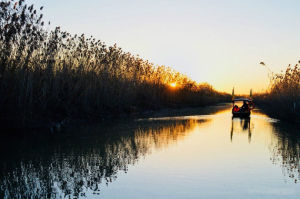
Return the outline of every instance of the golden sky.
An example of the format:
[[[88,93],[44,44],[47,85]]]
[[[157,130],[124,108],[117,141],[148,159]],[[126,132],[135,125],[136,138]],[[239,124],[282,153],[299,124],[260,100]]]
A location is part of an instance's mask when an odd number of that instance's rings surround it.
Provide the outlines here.
[[[84,33],[94,36],[110,45],[116,43],[125,50],[135,54],[156,64],[169,66],[187,75],[198,82],[207,82],[213,85],[217,90],[231,92],[232,87],[236,87],[236,93],[248,93],[252,87],[255,93],[265,90],[268,85],[268,71],[258,63],[263,60],[274,72],[279,72],[289,64],[295,64],[300,58],[300,19],[300,1],[292,0],[287,1],[273,0],[253,0],[249,1],[231,0],[196,0],[154,0],[150,1],[142,0],[91,0],[87,1],[71,0],[60,1],[56,0],[28,0],[38,6],[45,5],[44,14],[46,19],[52,22],[52,27],[57,25],[72,33]]]

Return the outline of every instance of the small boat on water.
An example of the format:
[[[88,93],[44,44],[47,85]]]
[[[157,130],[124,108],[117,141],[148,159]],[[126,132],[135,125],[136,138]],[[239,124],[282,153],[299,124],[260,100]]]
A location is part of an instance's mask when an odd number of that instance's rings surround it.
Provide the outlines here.
[[[251,99],[245,98],[237,98],[232,100],[233,104],[232,113],[234,118],[235,117],[249,117],[253,108],[253,101]],[[240,108],[237,104],[238,102],[242,102],[243,104]]]
[[[250,98],[236,98],[235,100],[234,93],[234,89],[233,87],[232,96],[232,101],[233,105],[232,112],[233,117],[249,117],[251,113],[251,111],[254,107],[254,104],[252,98],[252,88],[250,91]],[[242,102],[242,105],[238,106],[238,104],[241,104]]]

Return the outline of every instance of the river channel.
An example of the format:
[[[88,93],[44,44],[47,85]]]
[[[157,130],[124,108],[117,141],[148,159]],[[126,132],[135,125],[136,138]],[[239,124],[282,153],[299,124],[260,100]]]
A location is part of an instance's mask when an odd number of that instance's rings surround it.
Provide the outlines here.
[[[300,127],[268,117],[259,110],[254,110],[249,119],[232,118],[230,106],[220,106],[212,112],[204,115],[143,118],[134,120],[114,122],[66,129],[58,135],[45,138],[36,137],[32,138],[23,137],[18,139],[2,140],[0,170],[0,198],[74,198],[137,199],[198,198],[211,199],[226,198],[230,199],[239,198],[300,198],[300,163],[299,159],[300,133]]]

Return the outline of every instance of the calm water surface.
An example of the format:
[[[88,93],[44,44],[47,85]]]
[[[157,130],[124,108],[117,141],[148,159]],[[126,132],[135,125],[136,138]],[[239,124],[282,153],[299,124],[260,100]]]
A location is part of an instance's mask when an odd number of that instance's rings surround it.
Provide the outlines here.
[[[62,135],[43,138],[23,138],[13,142],[2,139],[0,170],[0,198],[112,198],[148,199],[159,198],[206,198],[231,198],[300,198],[300,171],[299,160],[300,132],[297,126],[288,125],[271,118],[255,110],[250,119],[232,119],[230,108],[220,107],[218,111],[209,115],[141,119],[136,121],[122,122],[115,124],[99,125],[65,130]]]

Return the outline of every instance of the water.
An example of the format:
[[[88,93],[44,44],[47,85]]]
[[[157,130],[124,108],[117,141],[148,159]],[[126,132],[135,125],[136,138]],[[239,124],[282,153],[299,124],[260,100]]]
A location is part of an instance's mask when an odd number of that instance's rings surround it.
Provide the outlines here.
[[[132,199],[163,198],[231,198],[300,198],[299,156],[300,136],[299,127],[282,123],[263,114],[258,111],[253,112],[251,119],[231,119],[230,107],[219,107],[216,112],[208,115],[156,118],[120,122],[113,124],[90,126],[67,130],[61,134],[45,138],[35,137],[30,139],[25,136],[12,142],[2,139],[1,150],[0,175],[0,198],[128,198]]]

